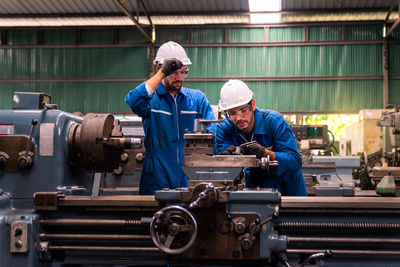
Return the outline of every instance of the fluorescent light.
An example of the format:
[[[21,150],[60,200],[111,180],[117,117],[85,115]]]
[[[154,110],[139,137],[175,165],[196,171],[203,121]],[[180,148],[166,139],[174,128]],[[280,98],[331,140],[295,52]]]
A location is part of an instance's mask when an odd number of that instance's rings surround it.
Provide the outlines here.
[[[249,2],[249,8],[250,12],[269,11],[280,11],[281,9],[281,0],[248,0]],[[279,14],[252,14],[251,13],[250,18],[251,23],[276,23],[280,22],[281,15]]]

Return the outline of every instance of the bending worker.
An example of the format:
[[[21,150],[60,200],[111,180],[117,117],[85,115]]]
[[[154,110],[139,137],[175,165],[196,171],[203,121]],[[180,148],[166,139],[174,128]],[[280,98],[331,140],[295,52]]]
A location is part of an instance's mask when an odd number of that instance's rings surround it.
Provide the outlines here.
[[[241,150],[242,154],[255,155],[259,158],[269,156],[271,160],[277,160],[279,164],[276,169],[272,168],[269,172],[260,168],[247,168],[245,174],[245,182],[247,188],[254,188],[258,187],[269,188],[277,188],[283,195],[290,196],[304,196],[307,194],[304,180],[301,168],[302,166],[302,158],[298,151],[295,139],[291,129],[280,113],[272,110],[261,110],[256,108],[256,104],[253,98],[254,94],[245,83],[239,80],[230,80],[221,87],[220,93],[219,108],[225,112],[226,117],[222,123],[217,124],[216,139],[215,138],[217,152],[223,154],[233,154],[237,146],[252,141],[257,141],[247,146],[242,146]]]
[[[154,62],[157,73],[148,80],[144,82],[128,93],[125,100],[135,114],[141,117],[145,135],[144,143],[146,150],[146,156],[143,163],[139,190],[139,194],[153,194],[157,190],[165,188],[172,188],[187,187],[187,179],[182,170],[184,156],[183,149],[185,129],[192,131],[195,117],[212,120],[216,118],[206,97],[201,91],[182,87],[183,80],[187,75],[189,70],[187,66],[192,64],[183,47],[172,41],[163,44],[158,50]]]

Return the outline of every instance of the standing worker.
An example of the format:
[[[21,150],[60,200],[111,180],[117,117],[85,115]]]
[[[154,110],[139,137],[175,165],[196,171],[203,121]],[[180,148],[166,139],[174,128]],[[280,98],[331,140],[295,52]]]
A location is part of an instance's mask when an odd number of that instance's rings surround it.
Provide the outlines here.
[[[157,73],[148,80],[142,83],[127,94],[125,100],[135,114],[141,117],[145,135],[144,143],[146,150],[146,156],[144,160],[140,181],[139,193],[148,195],[164,188],[172,188],[187,187],[187,179],[182,170],[184,155],[183,147],[185,130],[193,131],[194,119],[199,118],[211,120],[215,119],[213,111],[206,97],[201,91],[182,87],[183,80],[187,75],[189,70],[187,66],[192,64],[182,46],[171,41],[160,46],[153,63],[156,67]]]
[[[301,168],[302,166],[302,158],[298,151],[297,145],[291,129],[280,113],[272,110],[261,110],[256,108],[256,104],[253,98],[254,94],[245,83],[239,80],[230,80],[221,87],[220,93],[219,108],[224,111],[226,117],[222,123],[217,124],[216,137],[216,151],[222,154],[234,154],[237,146],[252,141],[256,141],[248,145],[241,147],[241,153],[248,155],[255,155],[259,158],[268,156],[272,160],[276,160],[280,163],[276,169],[272,169],[268,172],[260,168],[247,168],[245,175],[246,187],[251,188],[261,187],[266,188],[277,188],[283,195],[290,196],[303,196],[307,195],[305,184]]]

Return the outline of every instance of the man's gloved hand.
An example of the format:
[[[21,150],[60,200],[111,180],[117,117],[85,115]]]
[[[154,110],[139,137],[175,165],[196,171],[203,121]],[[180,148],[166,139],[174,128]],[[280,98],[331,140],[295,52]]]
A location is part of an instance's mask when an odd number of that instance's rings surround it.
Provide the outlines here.
[[[165,60],[160,69],[161,73],[166,77],[170,75],[174,72],[178,70],[183,66],[182,62],[175,58],[173,58],[171,59]]]
[[[242,145],[241,148],[241,153],[245,155],[256,155],[256,158],[260,159],[261,157],[265,157],[268,155],[270,156],[270,160],[275,160],[275,154],[274,152],[263,147],[263,146],[256,142],[254,142],[246,145]]]
[[[225,151],[221,152],[220,151],[220,155],[238,155],[237,151],[236,153],[236,148],[238,147],[231,145],[233,146],[228,147]]]

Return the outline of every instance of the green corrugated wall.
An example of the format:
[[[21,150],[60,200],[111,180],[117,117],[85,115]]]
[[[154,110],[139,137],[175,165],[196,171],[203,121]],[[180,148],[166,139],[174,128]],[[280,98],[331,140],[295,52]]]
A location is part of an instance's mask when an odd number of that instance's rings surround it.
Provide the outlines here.
[[[188,54],[194,64],[190,71],[190,75],[194,77],[212,77],[235,76],[243,77],[260,76],[274,77],[277,76],[330,76],[353,75],[380,75],[382,72],[381,68],[382,54],[381,45],[343,45],[321,46],[254,47],[216,47],[187,48]]]
[[[257,43],[274,42],[305,42],[305,27],[270,27],[267,32],[264,27],[248,28],[231,27],[227,33],[225,28],[203,27],[188,28],[162,28],[157,30],[157,44],[172,40],[185,44],[192,42],[193,46],[185,47],[193,63],[188,78],[222,78],[217,82],[194,82],[189,80],[184,83],[186,87],[199,89],[205,93],[212,104],[217,104],[221,87],[228,77],[263,79],[267,78],[282,77],[282,81],[252,81],[247,83],[255,93],[255,98],[259,107],[275,109],[280,111],[355,112],[364,108],[382,108],[382,81],[379,77],[382,73],[382,44],[340,44],[316,45],[258,46]],[[78,31],[74,29],[52,30],[36,30],[7,30],[6,44],[12,46],[0,48],[0,109],[10,109],[13,91],[41,91],[51,94],[54,102],[62,109],[68,111],[97,112],[130,112],[123,100],[127,92],[138,84],[140,80],[147,79],[149,70],[147,41],[137,29],[83,29]],[[347,40],[381,40],[382,32],[382,25],[349,25],[345,26],[309,26],[309,41],[316,42],[342,41],[344,28]],[[390,75],[400,75],[400,44],[390,44]],[[389,103],[400,104],[400,80],[392,80],[390,82]],[[298,81],[292,79],[315,76],[344,76],[350,80]],[[196,44],[224,43],[227,35],[230,43],[251,43],[245,46],[236,47],[224,46],[196,46]],[[32,48],[23,45],[37,45],[39,40],[46,45],[67,45],[66,47]],[[374,76],[370,79],[352,80],[350,76]],[[399,39],[399,29],[392,34],[394,39]],[[133,44],[129,47],[119,47],[112,44]],[[83,47],[75,46],[77,35]],[[94,47],[105,43],[108,47]],[[104,81],[93,81],[93,79],[107,79]]]

